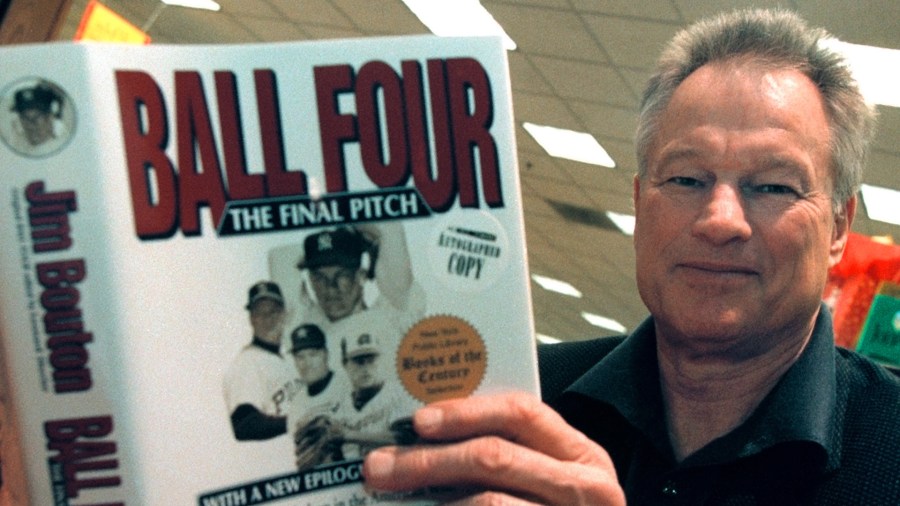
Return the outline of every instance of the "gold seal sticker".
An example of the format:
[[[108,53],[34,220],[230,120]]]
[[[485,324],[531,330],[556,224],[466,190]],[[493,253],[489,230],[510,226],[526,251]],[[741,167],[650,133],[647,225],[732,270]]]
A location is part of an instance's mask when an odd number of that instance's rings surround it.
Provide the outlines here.
[[[398,376],[406,389],[414,398],[426,403],[444,399],[467,396],[473,393],[483,379],[486,370],[487,354],[484,342],[474,327],[462,319],[447,315],[436,315],[424,319],[415,324],[405,335],[398,349],[397,362]]]

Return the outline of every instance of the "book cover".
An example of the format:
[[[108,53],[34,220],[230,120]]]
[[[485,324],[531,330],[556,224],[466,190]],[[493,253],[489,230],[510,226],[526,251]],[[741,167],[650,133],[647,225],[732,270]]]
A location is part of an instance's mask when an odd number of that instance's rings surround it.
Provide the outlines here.
[[[0,330],[7,386],[5,415],[21,449],[21,467],[30,503],[79,506],[134,504],[242,505],[247,504],[347,505],[427,501],[421,497],[369,496],[360,483],[360,459],[374,446],[412,441],[408,418],[413,409],[438,399],[509,390],[539,391],[506,55],[499,39],[415,37],[223,46],[128,46],[93,44],[51,44],[3,48],[0,53],[0,275]]]

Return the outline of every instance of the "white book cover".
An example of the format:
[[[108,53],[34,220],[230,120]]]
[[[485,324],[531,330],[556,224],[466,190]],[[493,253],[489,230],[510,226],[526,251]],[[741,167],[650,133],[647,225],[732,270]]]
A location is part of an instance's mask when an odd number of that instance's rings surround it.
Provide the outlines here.
[[[351,505],[428,501],[423,497],[371,496],[360,482],[361,457],[374,446],[412,441],[406,417],[417,407],[444,398],[513,390],[539,392],[507,60],[500,39],[415,37],[317,42],[207,46],[130,46],[65,43],[0,48],[0,333],[3,355],[2,419],[4,490],[12,504],[71,505]]]

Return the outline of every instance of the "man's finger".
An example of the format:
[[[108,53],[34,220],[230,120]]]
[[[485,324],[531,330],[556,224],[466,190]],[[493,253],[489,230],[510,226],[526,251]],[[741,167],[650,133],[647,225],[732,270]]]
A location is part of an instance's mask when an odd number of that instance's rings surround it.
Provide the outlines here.
[[[508,493],[514,496],[547,504],[622,504],[614,502],[607,502],[608,498],[620,499],[620,491],[613,468],[595,464],[591,465],[573,462],[564,462],[495,436],[486,436],[449,444],[408,447],[386,447],[371,452],[363,465],[367,485],[379,490],[411,490],[434,486],[464,486]]]
[[[580,432],[572,428],[555,412],[533,395],[522,393],[494,395],[436,402],[421,409],[413,416],[415,429],[421,438],[436,441],[450,441],[486,435],[496,435],[559,460],[591,464],[612,465],[605,451]]]

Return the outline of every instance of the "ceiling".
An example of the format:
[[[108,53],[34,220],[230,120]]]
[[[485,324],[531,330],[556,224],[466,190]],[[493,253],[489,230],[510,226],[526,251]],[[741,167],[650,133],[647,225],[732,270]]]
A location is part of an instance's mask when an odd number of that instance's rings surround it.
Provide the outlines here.
[[[613,333],[588,324],[579,314],[584,311],[605,315],[632,329],[647,315],[635,288],[632,240],[615,229],[602,213],[607,210],[631,215],[631,180],[636,168],[631,143],[639,95],[661,46],[681,27],[705,15],[740,6],[781,6],[795,10],[813,24],[824,26],[843,41],[900,49],[900,3],[895,0],[789,0],[783,1],[695,0],[481,0],[519,46],[509,56],[530,266],[531,272],[570,282],[584,295],[579,299],[532,287],[537,332],[567,341]],[[149,33],[155,43],[229,43],[337,38],[429,33],[400,0],[218,0],[223,9],[216,13],[162,5],[158,0],[101,0],[107,6]],[[521,127],[523,121],[587,132],[595,136],[618,164],[612,169],[549,157]],[[864,181],[900,190],[900,109],[880,107],[881,125]],[[888,235],[900,241],[900,226],[869,220],[862,211],[853,228],[866,235]],[[72,39],[87,0],[74,0],[59,39]]]

